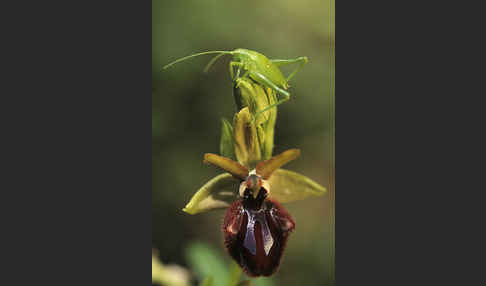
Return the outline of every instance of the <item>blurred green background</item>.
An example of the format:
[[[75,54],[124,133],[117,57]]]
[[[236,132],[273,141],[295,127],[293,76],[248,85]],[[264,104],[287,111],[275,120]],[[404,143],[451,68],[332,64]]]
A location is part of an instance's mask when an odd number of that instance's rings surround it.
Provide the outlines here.
[[[223,248],[221,226],[224,210],[191,216],[181,210],[199,187],[221,171],[202,163],[204,153],[219,153],[221,116],[231,120],[236,109],[228,69],[229,55],[217,62],[207,74],[201,72],[212,56],[196,57],[159,73],[162,66],[178,58],[201,51],[245,48],[257,51],[273,59],[289,59],[306,55],[310,61],[290,82],[291,100],[279,106],[276,127],[274,155],[290,148],[300,148],[302,153],[300,158],[284,167],[304,174],[327,188],[328,192],[323,196],[284,205],[296,221],[296,229],[290,238],[279,270],[266,285],[334,285],[334,126],[334,103],[332,89],[334,77],[334,0],[314,0],[220,1],[210,0],[200,1],[188,0],[184,1],[152,1],[152,207],[152,245],[158,250],[162,263],[172,263],[191,268],[191,255],[189,250],[200,242],[214,250],[226,262],[230,261]],[[286,76],[295,66],[291,66],[281,68]]]

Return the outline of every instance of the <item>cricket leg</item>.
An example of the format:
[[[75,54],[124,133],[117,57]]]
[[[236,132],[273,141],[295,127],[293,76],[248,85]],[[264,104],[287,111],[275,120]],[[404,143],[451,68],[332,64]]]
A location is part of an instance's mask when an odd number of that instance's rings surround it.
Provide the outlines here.
[[[270,60],[270,61],[278,66],[282,66],[295,63],[300,63],[295,70],[291,73],[287,79],[288,82],[303,66],[303,65],[307,63],[308,61],[307,57],[299,57],[299,58],[287,60],[282,60],[278,59]]]
[[[239,75],[242,65],[242,63],[233,61],[232,60],[229,64],[230,74],[232,80],[235,81],[235,80]],[[238,67],[236,78],[235,79],[234,75],[234,68],[235,66]]]
[[[258,112],[255,116],[256,117],[260,114],[287,101],[290,99],[290,94],[286,91],[283,89],[279,87],[269,80],[264,76],[262,74],[253,72],[254,73],[250,73],[257,81],[258,82],[263,85],[275,90],[279,93],[283,95],[284,98],[271,105],[270,105]]]

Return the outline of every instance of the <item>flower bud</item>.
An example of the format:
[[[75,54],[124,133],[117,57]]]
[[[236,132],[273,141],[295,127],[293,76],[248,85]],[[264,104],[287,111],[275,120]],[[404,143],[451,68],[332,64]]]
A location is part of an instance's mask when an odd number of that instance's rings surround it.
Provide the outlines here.
[[[256,126],[252,122],[250,113],[248,107],[245,107],[239,112],[235,116],[233,125],[234,129],[235,153],[237,161],[244,166],[252,170],[261,159],[261,150],[260,143]]]

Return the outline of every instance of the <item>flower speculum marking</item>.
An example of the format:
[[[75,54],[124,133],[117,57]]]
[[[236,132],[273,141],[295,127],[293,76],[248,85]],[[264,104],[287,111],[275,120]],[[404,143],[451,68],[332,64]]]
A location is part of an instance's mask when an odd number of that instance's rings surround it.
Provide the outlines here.
[[[266,255],[268,255],[272,246],[273,246],[274,242],[268,226],[264,211],[262,210],[256,211],[245,209],[248,218],[247,229],[245,237],[244,246],[246,248],[254,255],[256,255],[256,249],[255,232],[254,234],[255,226],[255,222],[259,222],[261,229],[263,249],[264,249]]]

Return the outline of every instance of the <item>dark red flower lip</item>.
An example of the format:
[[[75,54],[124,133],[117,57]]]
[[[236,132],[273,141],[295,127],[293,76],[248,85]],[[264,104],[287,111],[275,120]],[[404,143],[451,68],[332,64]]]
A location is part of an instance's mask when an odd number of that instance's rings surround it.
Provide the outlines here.
[[[288,212],[283,208],[281,204],[273,200],[266,198],[268,192],[262,187],[255,199],[248,188],[244,193],[244,196],[231,204],[227,210],[223,222],[223,232],[225,247],[230,255],[243,269],[250,277],[264,276],[270,276],[276,272],[280,264],[289,234],[295,227],[295,222]]]

